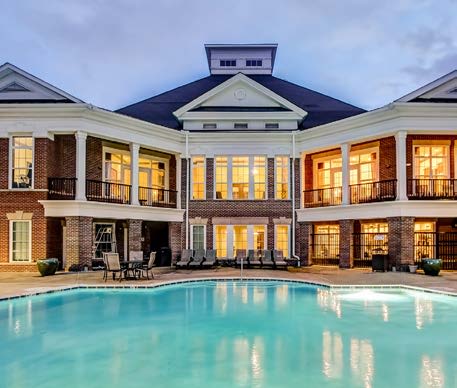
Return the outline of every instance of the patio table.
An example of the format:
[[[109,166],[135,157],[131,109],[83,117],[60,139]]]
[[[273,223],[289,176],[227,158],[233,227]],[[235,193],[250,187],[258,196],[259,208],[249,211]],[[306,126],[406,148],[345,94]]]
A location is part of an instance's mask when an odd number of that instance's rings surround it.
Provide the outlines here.
[[[120,262],[121,266],[125,269],[126,276],[125,277],[127,279],[132,279],[139,280],[139,277],[134,276],[134,270],[138,268],[142,268],[143,260],[125,260]],[[133,274],[133,276],[127,276],[129,272]]]

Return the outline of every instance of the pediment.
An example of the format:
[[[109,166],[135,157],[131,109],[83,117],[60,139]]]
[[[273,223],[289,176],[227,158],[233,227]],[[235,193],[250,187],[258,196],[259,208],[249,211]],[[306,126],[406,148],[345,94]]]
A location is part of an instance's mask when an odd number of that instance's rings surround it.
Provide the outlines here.
[[[396,101],[403,102],[452,102],[457,101],[457,70],[456,70],[432,82],[401,98]]]
[[[174,114],[180,121],[190,112],[202,111],[221,112],[238,112],[242,111],[247,112],[251,111],[256,112],[268,111],[269,112],[289,112],[296,117],[303,119],[307,114],[307,112],[260,84],[243,74],[239,73],[175,111]]]
[[[82,102],[82,101],[40,79],[20,69],[13,65],[6,63],[0,67],[0,103],[11,102]]]

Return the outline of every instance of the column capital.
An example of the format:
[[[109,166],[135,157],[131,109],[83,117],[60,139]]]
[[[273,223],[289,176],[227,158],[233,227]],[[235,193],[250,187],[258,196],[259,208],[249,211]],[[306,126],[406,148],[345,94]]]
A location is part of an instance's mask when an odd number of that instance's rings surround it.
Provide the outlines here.
[[[76,132],[75,133],[75,138],[78,140],[86,140],[88,135],[87,134],[87,133],[82,131],[78,131]]]
[[[130,142],[129,145],[130,150],[133,151],[139,151],[140,147],[140,144],[132,142]]]
[[[403,130],[402,131],[398,131],[395,135],[396,140],[405,139],[406,139],[407,135],[408,135],[407,131]]]

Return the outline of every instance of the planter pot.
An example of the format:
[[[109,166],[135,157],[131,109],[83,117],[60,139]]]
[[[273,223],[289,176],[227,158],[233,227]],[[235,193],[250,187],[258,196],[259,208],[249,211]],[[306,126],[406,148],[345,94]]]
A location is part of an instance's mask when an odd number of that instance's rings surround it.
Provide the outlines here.
[[[37,262],[37,266],[39,271],[42,276],[54,275],[58,267],[59,263],[58,259],[54,258],[49,258],[51,259],[46,259],[38,260]]]
[[[441,259],[422,259],[422,267],[426,275],[436,276],[439,274],[441,267],[442,263]]]
[[[418,266],[416,265],[409,265],[409,272],[412,273],[416,273],[416,272],[418,268]]]

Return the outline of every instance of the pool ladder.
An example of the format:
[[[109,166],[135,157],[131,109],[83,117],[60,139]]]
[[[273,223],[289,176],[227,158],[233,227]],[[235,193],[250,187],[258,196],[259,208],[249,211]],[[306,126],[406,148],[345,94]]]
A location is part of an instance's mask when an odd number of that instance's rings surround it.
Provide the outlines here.
[[[243,279],[243,263],[244,259],[242,257],[241,259],[240,274],[240,281],[244,280]]]

